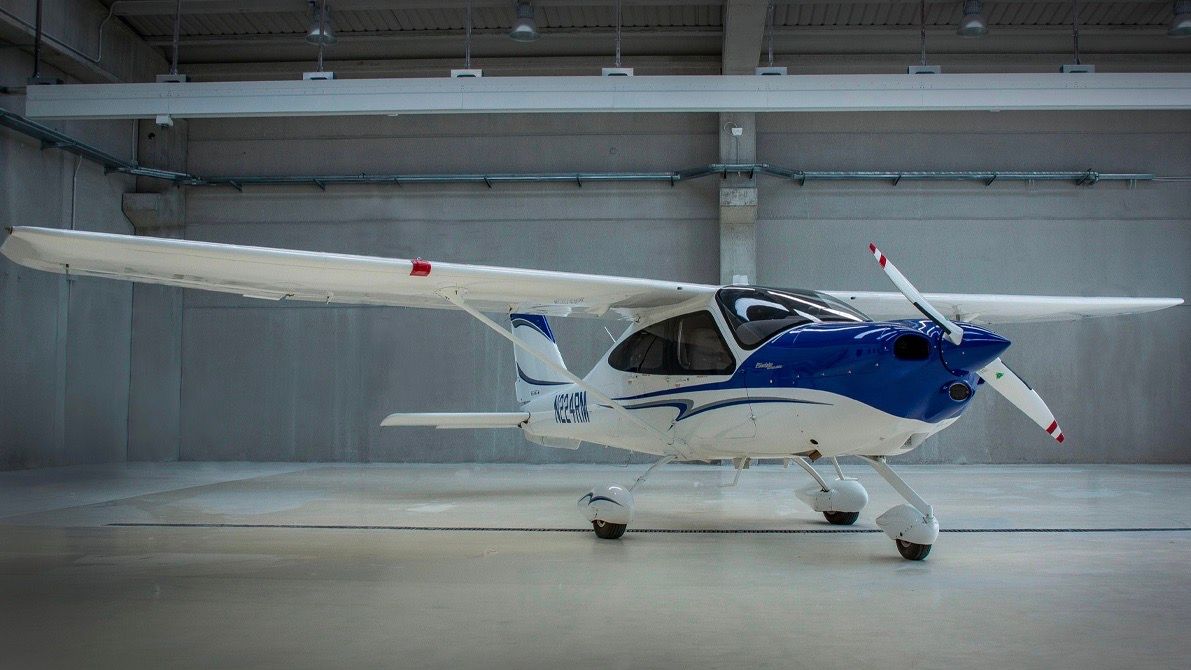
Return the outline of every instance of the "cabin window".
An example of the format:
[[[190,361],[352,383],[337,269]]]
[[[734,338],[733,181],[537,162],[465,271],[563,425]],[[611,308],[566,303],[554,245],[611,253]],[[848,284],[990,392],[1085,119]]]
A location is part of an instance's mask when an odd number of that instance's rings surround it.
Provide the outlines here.
[[[816,291],[770,289],[757,287],[727,287],[717,291],[717,299],[723,314],[739,344],[746,349],[754,348],[778,333],[809,323],[840,321],[864,322],[869,321],[867,317],[835,298]]]
[[[735,370],[735,361],[710,312],[701,311],[665,320],[647,327],[632,335],[614,349],[609,356],[609,366],[619,370],[644,374],[681,375],[729,375]]]

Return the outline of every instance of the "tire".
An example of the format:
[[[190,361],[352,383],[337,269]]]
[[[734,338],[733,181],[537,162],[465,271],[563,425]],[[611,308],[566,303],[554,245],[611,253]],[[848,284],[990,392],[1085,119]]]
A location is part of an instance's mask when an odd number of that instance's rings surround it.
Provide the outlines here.
[[[592,522],[593,528],[597,536],[602,539],[617,539],[624,535],[627,528],[627,524],[617,524],[605,522],[601,520],[596,520]]]
[[[901,556],[907,560],[918,561],[925,559],[930,553],[932,545],[925,545],[913,543],[901,540],[895,540],[895,543]]]
[[[833,525],[851,525],[855,523],[859,516],[859,512],[845,512],[830,511],[823,512],[824,516],[829,523]]]

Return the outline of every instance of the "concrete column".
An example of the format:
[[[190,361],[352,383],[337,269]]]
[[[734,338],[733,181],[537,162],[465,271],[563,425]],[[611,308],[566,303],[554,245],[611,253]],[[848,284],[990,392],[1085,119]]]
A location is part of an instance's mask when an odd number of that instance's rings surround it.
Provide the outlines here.
[[[719,194],[720,212],[720,279],[723,284],[733,283],[735,277],[746,276],[749,282],[755,281],[756,261],[755,225],[757,217],[758,192],[755,177],[744,176],[729,176],[722,181]],[[756,163],[756,113],[723,113],[719,115],[720,151],[720,163]]]
[[[145,177],[137,177],[136,192],[123,194],[122,208],[125,215],[139,232],[154,231],[164,228],[182,228],[185,224],[186,192],[167,181]],[[173,122],[172,126],[164,127],[146,119],[138,123],[138,140],[137,159],[140,164],[151,167],[179,171],[187,171],[188,122],[180,119]]]

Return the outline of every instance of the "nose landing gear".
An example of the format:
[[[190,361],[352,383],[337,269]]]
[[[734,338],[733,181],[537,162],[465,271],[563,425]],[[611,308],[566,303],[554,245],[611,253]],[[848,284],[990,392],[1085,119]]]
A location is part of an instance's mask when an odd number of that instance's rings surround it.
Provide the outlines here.
[[[863,457],[909,504],[900,505],[892,508],[876,519],[876,523],[895,543],[900,554],[908,560],[922,560],[927,557],[939,533],[939,524],[933,513],[933,508],[927,503],[887,465],[883,457]]]

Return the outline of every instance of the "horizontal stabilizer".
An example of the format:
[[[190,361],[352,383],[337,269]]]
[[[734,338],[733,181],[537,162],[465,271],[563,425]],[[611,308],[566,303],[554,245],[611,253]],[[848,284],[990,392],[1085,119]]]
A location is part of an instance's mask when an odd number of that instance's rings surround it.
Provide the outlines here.
[[[433,427],[441,429],[472,428],[517,428],[530,419],[529,412],[510,412],[508,413],[396,413],[388,415],[381,423],[381,427],[400,427],[404,426]]]

